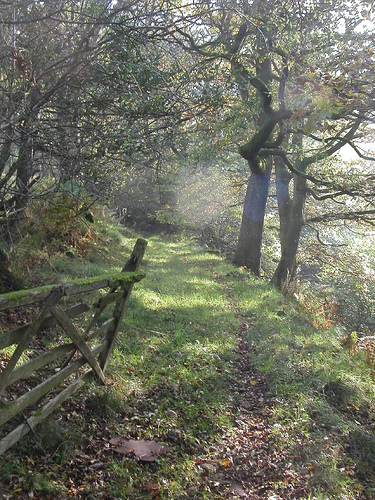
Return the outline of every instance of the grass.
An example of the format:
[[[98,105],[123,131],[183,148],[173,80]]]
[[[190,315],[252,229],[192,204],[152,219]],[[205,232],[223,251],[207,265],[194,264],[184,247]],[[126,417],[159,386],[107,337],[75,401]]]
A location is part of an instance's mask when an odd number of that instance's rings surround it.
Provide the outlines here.
[[[134,289],[125,321],[107,372],[112,383],[108,388],[89,384],[83,393],[69,402],[37,431],[36,436],[27,437],[0,458],[0,483],[12,484],[10,498],[24,491],[33,491],[37,498],[180,499],[188,498],[207,499],[224,498],[224,489],[215,485],[217,464],[226,458],[222,444],[233,429],[238,413],[238,397],[232,381],[238,380],[239,338],[243,336],[249,345],[251,361],[257,373],[265,379],[272,402],[268,415],[273,453],[283,457],[282,464],[290,464],[295,474],[304,477],[307,494],[294,498],[329,499],[375,498],[374,386],[371,372],[359,354],[352,354],[342,346],[334,328],[322,331],[317,329],[302,315],[297,303],[284,297],[263,281],[254,278],[215,255],[206,253],[189,242],[167,241],[158,237],[151,237],[142,268],[148,275]],[[121,269],[135,241],[119,227],[102,223],[98,252],[90,259],[72,260],[71,277],[92,275]],[[133,439],[146,439],[168,444],[169,452],[153,463],[145,464],[114,452],[108,441],[118,435]],[[64,272],[64,279],[70,279],[62,262],[66,256],[56,256],[46,279],[50,280]],[[289,498],[285,492],[285,479],[281,476],[274,483],[274,498]]]
[[[233,283],[239,301],[237,306],[251,318],[251,325],[247,337],[252,346],[252,360],[258,371],[264,373],[270,386],[280,403],[273,408],[274,434],[279,451],[289,449],[288,456],[295,461],[295,468],[309,466],[315,472],[308,483],[316,498],[371,498],[375,497],[374,480],[374,382],[370,368],[366,366],[361,356],[352,354],[342,346],[334,328],[321,331],[312,326],[301,314],[297,304],[280,298],[277,292],[262,283],[252,287],[251,302],[249,303],[248,285]]]

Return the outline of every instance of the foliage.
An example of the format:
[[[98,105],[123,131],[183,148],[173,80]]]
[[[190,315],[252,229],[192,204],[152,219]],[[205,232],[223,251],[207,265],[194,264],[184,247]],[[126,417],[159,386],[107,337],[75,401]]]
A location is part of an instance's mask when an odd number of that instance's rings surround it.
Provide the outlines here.
[[[47,202],[40,200],[29,207],[21,227],[24,237],[17,247],[17,256],[16,261],[20,269],[28,275],[35,265],[47,262],[50,257],[57,253],[69,254],[72,259],[76,256],[89,257],[94,250],[95,233],[93,236],[90,224],[85,218],[82,209],[85,205],[82,199],[71,197],[65,194],[57,194],[50,198]]]
[[[67,7],[66,2],[61,1],[50,4],[31,2],[28,6],[22,1],[15,1],[2,9],[2,25],[4,29],[0,50],[2,55],[3,67],[1,77],[3,97],[2,113],[1,158],[0,164],[1,182],[0,195],[2,225],[5,218],[8,224],[26,207],[33,186],[43,174],[57,171],[65,165],[66,169],[77,155],[79,131],[77,91],[80,82],[84,82],[88,75],[95,51],[94,47],[100,37],[99,32],[90,21],[92,15],[101,11],[95,2],[88,0],[78,10],[74,2]],[[72,130],[71,116],[75,111],[76,130]]]
[[[114,245],[123,245],[129,251],[131,250],[126,239],[111,222],[111,216],[106,208],[99,208],[87,192],[81,190],[79,195],[64,190],[51,193],[48,199],[40,198],[28,207],[20,228],[24,236],[14,243],[12,250],[12,269],[16,275],[25,280],[24,285],[41,285],[46,279],[48,283],[56,281],[57,276],[63,277],[68,267],[71,277],[83,277],[100,275],[107,271],[108,266],[115,266],[122,267],[112,249]],[[90,207],[89,214],[89,221],[87,217],[88,207]],[[129,232],[124,229],[124,234]]]
[[[122,2],[106,4],[99,0],[88,0],[81,3],[58,1],[55,5],[17,0],[3,8],[4,36],[0,47],[5,69],[0,76],[3,91],[0,163],[0,222],[3,234],[11,244],[16,234],[15,223],[33,197],[43,195],[36,187],[48,174],[57,183],[73,182],[86,188],[95,198],[105,200],[132,224],[145,229],[174,229],[195,225],[200,237],[214,247],[231,246],[237,239],[239,193],[232,183],[248,177],[243,160],[233,160],[239,149],[253,172],[267,156],[282,161],[292,211],[282,217],[280,243],[274,244],[275,235],[265,234],[263,250],[266,272],[276,267],[269,261],[285,257],[285,243],[304,238],[302,227],[305,197],[307,201],[306,218],[316,228],[326,221],[373,217],[370,159],[363,148],[365,136],[373,132],[365,126],[372,120],[373,98],[371,78],[374,60],[371,44],[372,12],[367,3],[348,4],[344,11],[341,2],[256,2],[247,6],[229,0],[214,8],[208,4],[190,6],[154,3],[152,9],[141,0],[129,4]],[[356,166],[342,168],[342,163],[333,158],[344,145],[362,159]],[[290,250],[294,266],[297,247]],[[292,229],[289,222],[298,219],[300,223]],[[297,207],[296,191],[303,192]],[[197,187],[187,179],[194,174]],[[252,147],[256,160],[249,162]],[[194,208],[199,208],[200,218],[194,215]],[[205,189],[211,192],[208,200]]]
[[[262,188],[256,184],[269,167],[264,167],[263,160],[273,158],[277,162],[276,173],[280,188],[277,193],[281,222],[281,258],[273,280],[278,287],[288,285],[295,275],[296,255],[303,224],[304,206],[307,196],[314,200],[343,198],[343,204],[350,197],[366,198],[367,206],[362,215],[372,217],[373,211],[371,190],[366,189],[373,175],[366,169],[358,172],[354,183],[345,174],[338,178],[334,168],[327,167],[327,160],[348,144],[363,159],[370,159],[359,150],[358,132],[362,135],[373,118],[373,96],[371,78],[374,62],[372,49],[369,45],[372,11],[356,3],[343,13],[342,2],[332,1],[328,3],[309,2],[280,4],[271,0],[240,6],[228,0],[212,11],[209,6],[192,11],[192,17],[177,28],[174,34],[176,42],[198,58],[205,65],[212,64],[227,84],[223,109],[230,109],[233,99],[243,127],[238,126],[238,119],[233,122],[238,138],[232,133],[227,134],[228,123],[223,119],[222,136],[239,146],[239,153],[248,162],[251,174],[236,256],[237,264],[247,266],[258,275],[262,231],[265,203],[260,202],[260,191],[264,190],[266,199],[268,187],[268,175],[264,176]],[[352,209],[347,218],[354,217]],[[358,53],[365,54],[360,60]]]
[[[33,1],[28,6],[21,0],[4,7],[2,23],[4,32],[0,48],[5,67],[0,76],[3,96],[0,141],[0,224],[5,235],[11,242],[16,223],[33,196],[37,196],[36,185],[49,174],[57,184],[72,180],[103,201],[123,180],[122,170],[141,165],[153,168],[161,153],[171,141],[167,129],[191,118],[212,104],[202,95],[203,89],[190,95],[192,59],[180,53],[177,59],[162,56],[164,42],[155,23],[155,12],[143,14],[143,2],[107,4],[97,0],[88,0],[81,3],[60,1],[53,5]]]
[[[374,303],[373,299],[374,289],[374,256],[371,243],[372,239],[372,231],[362,225],[353,223],[349,226],[338,224],[318,233],[319,242],[316,232],[309,232],[308,237],[304,238],[302,249],[305,264],[302,269],[300,281],[296,287],[296,292],[301,303],[305,303],[307,309],[313,309],[312,304],[322,311],[322,319],[329,320],[334,324],[339,324],[349,332],[357,331],[360,336],[367,335],[374,330]]]

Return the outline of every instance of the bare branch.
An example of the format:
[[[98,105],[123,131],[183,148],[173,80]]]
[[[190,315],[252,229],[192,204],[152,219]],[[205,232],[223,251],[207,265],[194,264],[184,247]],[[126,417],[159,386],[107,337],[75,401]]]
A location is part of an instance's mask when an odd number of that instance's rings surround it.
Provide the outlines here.
[[[373,225],[375,224],[375,208],[370,210],[355,211],[349,212],[329,213],[323,214],[319,216],[313,217],[306,220],[306,224],[312,223],[316,223],[341,220],[352,220],[361,221]]]
[[[329,247],[345,247],[348,245],[346,244],[341,244],[325,243],[321,238],[320,233],[318,229],[308,224],[306,224],[304,225],[308,227],[311,229],[316,233],[316,237],[318,241],[322,246]]]

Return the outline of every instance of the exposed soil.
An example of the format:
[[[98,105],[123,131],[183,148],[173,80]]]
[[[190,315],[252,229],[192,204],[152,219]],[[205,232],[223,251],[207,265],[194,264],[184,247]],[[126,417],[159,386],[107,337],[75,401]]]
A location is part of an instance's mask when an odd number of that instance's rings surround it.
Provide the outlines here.
[[[237,395],[237,406],[234,412],[234,428],[224,435],[217,451],[218,455],[226,458],[216,461],[216,469],[210,480],[219,492],[220,498],[231,499],[250,499],[257,500],[268,498],[273,500],[299,498],[305,497],[306,471],[298,475],[284,456],[275,453],[270,432],[270,420],[274,399],[269,393],[264,379],[252,369],[249,357],[249,348],[245,341],[241,340],[238,347],[239,355],[235,365],[238,376],[232,383],[232,389]]]

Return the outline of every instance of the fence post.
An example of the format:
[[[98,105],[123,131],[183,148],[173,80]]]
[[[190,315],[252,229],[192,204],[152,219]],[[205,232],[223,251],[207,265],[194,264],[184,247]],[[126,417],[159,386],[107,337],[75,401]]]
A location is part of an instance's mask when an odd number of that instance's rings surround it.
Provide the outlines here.
[[[133,283],[129,284],[124,284],[121,288],[121,292],[114,308],[113,316],[115,320],[113,325],[109,330],[106,337],[107,343],[107,348],[99,355],[99,364],[104,374],[107,367],[111,353],[114,347],[118,333],[127,303],[130,297],[133,286]],[[138,270],[142,262],[147,244],[146,240],[139,238],[136,242],[132,253],[121,272],[133,272]]]

